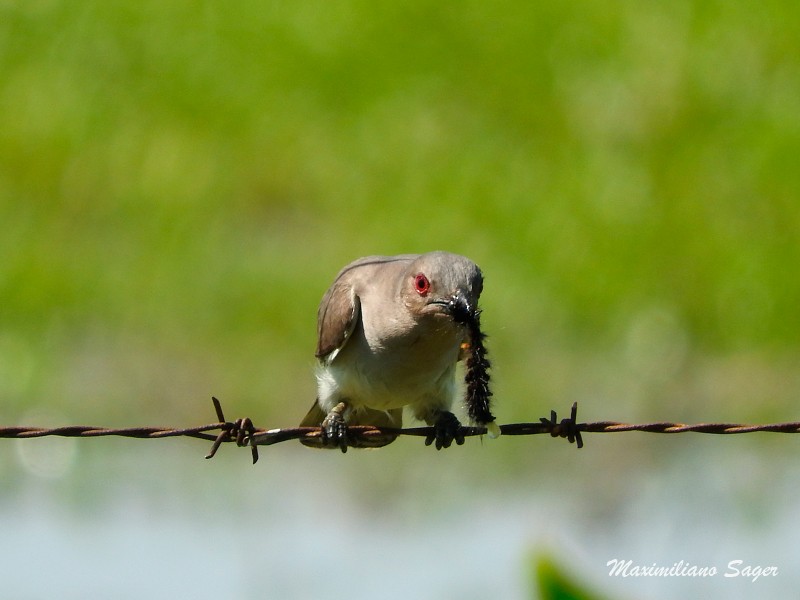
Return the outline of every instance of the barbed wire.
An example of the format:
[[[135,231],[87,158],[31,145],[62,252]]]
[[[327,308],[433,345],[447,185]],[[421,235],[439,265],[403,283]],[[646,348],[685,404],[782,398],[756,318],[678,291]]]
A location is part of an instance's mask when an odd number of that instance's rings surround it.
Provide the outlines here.
[[[218,398],[212,399],[219,422],[188,428],[146,427],[110,428],[87,426],[66,426],[51,428],[17,426],[0,428],[0,438],[26,439],[50,436],[85,438],[115,436],[142,439],[157,439],[175,437],[188,437],[212,441],[212,448],[205,458],[213,458],[221,445],[230,442],[242,447],[250,447],[254,464],[258,459],[258,447],[304,438],[318,438],[321,434],[321,427],[301,427],[270,429],[257,429],[249,417],[227,422]],[[559,421],[555,410],[551,412],[549,418],[543,417],[537,422],[499,425],[502,436],[511,436],[548,434],[552,437],[565,438],[579,448],[583,447],[582,433],[616,433],[633,431],[670,434],[691,432],[709,434],[740,434],[758,432],[787,433],[800,433],[800,422],[764,424],[710,423],[688,424],[673,422],[656,422],[640,424],[606,421],[577,423],[577,402],[572,404],[570,416]],[[435,435],[435,429],[429,426],[402,429],[364,425],[348,426],[348,436],[354,439],[385,435],[425,437],[427,441]],[[487,435],[486,427],[463,426],[461,432],[464,438]]]

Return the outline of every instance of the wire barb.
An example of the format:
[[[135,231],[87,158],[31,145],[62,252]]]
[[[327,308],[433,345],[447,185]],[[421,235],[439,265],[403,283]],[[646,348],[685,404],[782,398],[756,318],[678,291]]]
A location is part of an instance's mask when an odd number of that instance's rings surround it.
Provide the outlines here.
[[[571,409],[570,417],[562,419],[560,423],[557,420],[557,415],[555,410],[551,410],[551,415],[550,419],[542,417],[540,421],[549,431],[551,437],[557,437],[566,438],[571,443],[577,443],[577,449],[583,448],[583,442],[580,431],[580,426],[576,423],[577,413],[577,402],[573,402]]]
[[[238,447],[250,447],[254,464],[258,459],[258,446],[271,445],[282,442],[321,435],[320,427],[301,427],[265,430],[256,428],[250,418],[242,418],[231,422],[226,420],[219,399],[212,397],[213,403],[218,422],[191,428],[181,428],[138,427],[115,429],[87,426],[65,426],[53,428],[33,427],[0,427],[0,438],[25,439],[52,436],[88,438],[95,437],[117,436],[144,439],[176,437],[189,437],[212,441],[212,447],[206,458],[213,458],[223,443],[235,442]],[[503,436],[548,434],[552,437],[565,438],[579,448],[583,447],[582,433],[615,433],[637,431],[641,432],[674,434],[691,432],[709,434],[738,434],[760,432],[783,433],[800,433],[800,422],[792,422],[755,425],[731,423],[710,423],[688,424],[672,422],[659,422],[640,424],[633,424],[611,421],[577,423],[577,403],[573,403],[569,417],[559,420],[555,411],[551,411],[549,418],[540,418],[539,422],[506,424],[499,427]],[[355,440],[388,434],[423,437],[429,437],[433,431],[433,427],[418,427],[401,429],[363,425],[348,426],[348,438]],[[484,426],[462,426],[460,433],[465,437],[482,436],[488,434]]]
[[[254,465],[259,459],[257,446],[251,442],[256,429],[250,418],[245,418],[239,419],[233,422],[226,422],[220,401],[215,397],[212,396],[212,401],[218,418],[221,424],[221,430],[219,434],[216,438],[209,453],[205,458],[210,459],[214,457],[217,451],[223,442],[228,442],[235,441],[238,447],[251,446],[252,460]]]

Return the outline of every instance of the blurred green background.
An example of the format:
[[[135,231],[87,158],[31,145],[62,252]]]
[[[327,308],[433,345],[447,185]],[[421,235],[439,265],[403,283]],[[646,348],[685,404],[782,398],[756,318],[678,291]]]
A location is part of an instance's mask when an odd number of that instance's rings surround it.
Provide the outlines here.
[[[800,6],[792,2],[462,2],[159,2],[0,2],[0,424],[192,425],[215,421],[208,397],[218,395],[230,418],[248,415],[262,428],[295,425],[312,402],[316,304],[339,268],[357,256],[443,249],[467,255],[481,265],[487,281],[482,300],[499,422],[531,421],[578,401],[582,420],[785,421],[798,419],[800,308]],[[323,454],[290,445],[270,450],[254,470],[243,453],[229,449],[208,466],[201,442],[82,441],[66,447],[63,469],[31,468],[33,441],[0,445],[0,506],[11,519],[29,497],[52,498],[40,514],[101,509],[117,515],[118,498],[191,516],[193,507],[224,511],[224,495],[208,491],[216,477],[259,479],[276,495],[291,480],[301,496],[329,494],[351,507],[356,530],[362,512],[430,528],[452,509],[469,523],[509,513],[508,531],[526,532],[506,553],[519,556],[508,597],[526,595],[523,547],[545,545],[600,588],[611,586],[603,565],[625,547],[635,561],[674,563],[704,539],[711,545],[693,561],[711,563],[722,531],[739,531],[759,549],[776,546],[768,530],[785,531],[798,470],[781,457],[796,450],[795,439],[589,436],[581,454],[561,442],[528,437],[479,442],[440,455],[408,439],[376,453]],[[731,519],[697,526],[692,544],[678,535],[658,553],[636,531],[623,541],[610,533],[638,509],[650,517],[665,514],[659,501],[700,522],[709,510]],[[575,534],[540,540],[537,516],[523,525],[511,504],[539,515],[586,519]],[[658,595],[695,582],[650,582],[625,593]],[[782,585],[799,583],[788,574],[800,561],[796,549],[783,559]],[[717,580],[703,592],[733,598],[746,587],[720,589]],[[259,513],[261,505],[251,496],[237,511]],[[307,556],[283,552],[287,571]],[[287,582],[284,595],[303,597]]]

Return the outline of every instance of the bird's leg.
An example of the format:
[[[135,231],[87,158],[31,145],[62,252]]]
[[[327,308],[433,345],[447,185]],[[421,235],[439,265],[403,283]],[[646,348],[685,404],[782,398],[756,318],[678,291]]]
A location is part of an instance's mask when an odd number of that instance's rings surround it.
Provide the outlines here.
[[[348,407],[347,403],[342,401],[335,405],[329,412],[321,424],[321,436],[323,445],[328,445],[339,448],[344,454],[348,448],[347,424],[344,417],[344,413]]]
[[[433,424],[434,431],[426,437],[425,444],[430,445],[435,442],[435,446],[437,450],[450,447],[454,440],[458,445],[463,445],[465,440],[461,423],[453,413],[445,410],[438,410]]]

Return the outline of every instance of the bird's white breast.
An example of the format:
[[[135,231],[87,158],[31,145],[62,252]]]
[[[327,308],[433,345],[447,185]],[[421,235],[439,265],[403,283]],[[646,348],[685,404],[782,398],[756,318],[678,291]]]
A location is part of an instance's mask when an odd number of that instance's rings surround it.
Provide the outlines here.
[[[455,372],[462,334],[457,327],[451,327],[423,336],[412,333],[401,338],[374,337],[370,339],[367,323],[366,334],[364,329],[358,329],[334,360],[320,365],[317,371],[319,403],[324,410],[330,410],[338,401],[346,400],[353,407],[363,406],[383,410],[387,410],[413,404],[450,405],[456,393]]]

